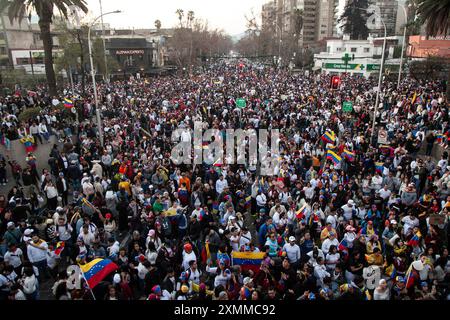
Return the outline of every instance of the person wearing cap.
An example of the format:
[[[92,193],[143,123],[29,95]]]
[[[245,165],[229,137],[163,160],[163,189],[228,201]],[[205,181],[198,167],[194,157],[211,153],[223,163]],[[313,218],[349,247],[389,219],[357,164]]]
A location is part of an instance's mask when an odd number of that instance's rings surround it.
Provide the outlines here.
[[[20,229],[16,227],[14,222],[11,221],[7,223],[7,229],[3,236],[3,238],[7,247],[11,246],[9,245],[14,245],[19,246],[21,242],[22,236]]]
[[[354,216],[355,216],[357,212],[354,201],[350,199],[351,200],[348,200],[347,204],[344,205],[340,208],[343,210],[343,216],[346,221],[352,220]]]
[[[290,263],[294,269],[297,269],[301,260],[301,252],[300,248],[296,243],[296,239],[294,236],[290,236],[288,240],[289,240],[288,243],[284,244],[282,251],[285,252],[288,259]]]
[[[327,222],[325,228],[321,231],[320,236],[320,240],[323,244],[323,241],[328,238],[330,233],[335,233],[336,235],[336,231],[332,226],[331,222]]]
[[[185,270],[189,269],[189,262],[192,261],[197,261],[197,258],[195,253],[193,250],[193,246],[189,243],[188,242],[184,244],[182,254],[182,266],[183,270]]]

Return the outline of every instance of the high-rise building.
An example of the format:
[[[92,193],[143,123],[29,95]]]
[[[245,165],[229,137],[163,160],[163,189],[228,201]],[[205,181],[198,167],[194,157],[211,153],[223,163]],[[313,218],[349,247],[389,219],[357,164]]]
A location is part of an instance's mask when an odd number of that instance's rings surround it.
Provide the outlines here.
[[[368,4],[376,6],[377,9],[386,26],[387,36],[392,36],[396,34],[397,17],[398,5],[398,0],[370,0]],[[382,28],[369,30],[370,33],[376,36],[384,36],[384,27],[380,27]]]
[[[319,9],[318,7],[317,32],[317,40],[321,40],[333,36],[334,32],[333,31],[335,24],[335,6],[336,4],[334,0],[318,0]]]

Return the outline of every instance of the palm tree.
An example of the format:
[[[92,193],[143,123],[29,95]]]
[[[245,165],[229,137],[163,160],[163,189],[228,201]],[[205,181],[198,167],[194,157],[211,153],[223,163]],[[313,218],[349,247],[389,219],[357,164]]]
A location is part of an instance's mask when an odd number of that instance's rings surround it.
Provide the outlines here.
[[[161,22],[158,18],[158,20],[155,20],[154,24],[158,32],[160,31],[161,27]]]
[[[194,19],[194,11],[188,11],[187,16],[188,23],[188,27],[192,27],[192,23]]]
[[[69,6],[75,6],[79,8],[84,12],[88,11],[87,5],[85,0],[0,0],[0,12],[3,12],[6,8],[11,23],[15,20],[20,20],[26,15],[34,11],[36,12],[39,18],[39,24],[44,50],[44,59],[46,75],[49,88],[49,93],[53,96],[57,95],[56,84],[56,79],[53,64],[53,57],[52,52],[53,44],[50,27],[53,22],[54,14],[54,8],[56,7],[61,15],[67,19]]]
[[[176,13],[178,16],[178,18],[180,22],[180,28],[182,28],[182,18],[183,20],[184,13],[183,9],[178,9],[177,8]]]
[[[450,27],[450,0],[442,0],[438,1],[434,0],[419,0],[417,11],[418,16],[421,23],[425,25],[427,36],[435,36],[440,35],[445,36],[448,34]],[[447,100],[450,101],[450,68],[447,79]]]

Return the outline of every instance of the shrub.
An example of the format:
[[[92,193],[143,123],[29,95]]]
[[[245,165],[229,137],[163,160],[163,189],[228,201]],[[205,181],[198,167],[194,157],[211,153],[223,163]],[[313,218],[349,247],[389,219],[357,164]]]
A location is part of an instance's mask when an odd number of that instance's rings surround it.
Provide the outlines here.
[[[27,121],[30,119],[35,118],[40,114],[41,110],[42,109],[38,107],[34,107],[32,108],[28,108],[22,112],[20,113],[18,117],[19,121]]]

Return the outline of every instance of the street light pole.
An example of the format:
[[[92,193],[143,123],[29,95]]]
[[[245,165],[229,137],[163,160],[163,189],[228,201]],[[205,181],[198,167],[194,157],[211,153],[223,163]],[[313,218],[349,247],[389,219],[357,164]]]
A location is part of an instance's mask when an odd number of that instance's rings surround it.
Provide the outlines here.
[[[404,12],[405,18],[405,23],[404,30],[402,47],[401,54],[401,58],[399,68],[399,73],[398,78],[397,89],[399,89],[400,85],[402,71],[403,59],[405,47],[406,38],[407,26],[407,21],[408,17],[407,15],[407,11],[404,5],[400,4],[398,5],[401,6]]]
[[[101,18],[106,15],[115,13],[119,13],[122,11],[118,10],[117,11],[109,12],[101,15],[96,18],[90,25],[88,29],[88,45],[90,61],[91,71],[92,80],[93,86],[96,111],[97,124],[99,133],[100,141],[102,148],[104,145],[103,132],[101,120],[99,107],[98,100],[96,84],[94,67],[92,50],[91,37],[91,29],[97,20]]]
[[[376,95],[376,99],[374,108],[374,112],[372,125],[371,136],[371,144],[373,139],[374,134],[377,115],[378,111],[378,107],[381,89],[383,73],[384,62],[386,46],[387,30],[386,25],[382,17],[375,11],[372,13],[377,16],[380,20],[383,26],[384,30],[384,37],[380,67],[378,83],[377,91]],[[357,8],[355,9],[366,11],[368,10],[364,8]]]
[[[108,68],[106,51],[105,36],[104,26],[103,17],[102,4],[102,0],[99,0],[100,9],[101,21],[102,34],[102,38],[104,53],[105,72],[105,80],[108,84],[109,82],[109,75]]]
[[[383,17],[379,16],[384,28],[384,39],[383,44],[381,61],[380,68],[378,84],[375,106],[374,111],[373,121],[371,135],[371,140],[373,140],[374,133],[377,115],[378,110],[379,98],[381,90],[382,81],[383,75],[383,70],[385,53],[386,47],[387,29],[385,23],[382,18]]]

